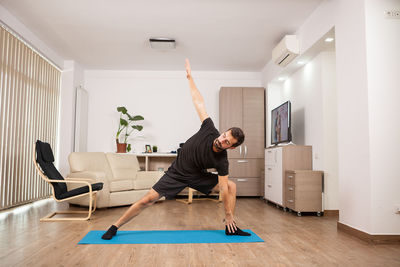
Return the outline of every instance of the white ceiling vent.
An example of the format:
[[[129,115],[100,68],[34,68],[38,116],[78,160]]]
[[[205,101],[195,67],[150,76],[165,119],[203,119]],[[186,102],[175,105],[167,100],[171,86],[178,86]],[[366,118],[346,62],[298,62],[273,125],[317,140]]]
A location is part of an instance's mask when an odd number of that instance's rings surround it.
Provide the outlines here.
[[[284,67],[287,65],[295,58],[299,55],[299,45],[298,40],[296,35],[286,35],[272,51],[272,59],[274,63],[280,66]]]
[[[156,38],[151,38],[149,39],[151,47],[151,48],[156,49],[175,49],[175,40],[170,38],[163,38],[160,37]]]

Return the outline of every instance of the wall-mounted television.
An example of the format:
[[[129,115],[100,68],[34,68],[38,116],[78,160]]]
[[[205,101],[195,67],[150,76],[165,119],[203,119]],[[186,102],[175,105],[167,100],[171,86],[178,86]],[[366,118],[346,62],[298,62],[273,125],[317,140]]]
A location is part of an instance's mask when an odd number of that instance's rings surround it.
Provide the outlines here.
[[[291,127],[291,104],[289,100],[271,111],[271,144],[276,145],[280,143],[288,142],[292,142]]]

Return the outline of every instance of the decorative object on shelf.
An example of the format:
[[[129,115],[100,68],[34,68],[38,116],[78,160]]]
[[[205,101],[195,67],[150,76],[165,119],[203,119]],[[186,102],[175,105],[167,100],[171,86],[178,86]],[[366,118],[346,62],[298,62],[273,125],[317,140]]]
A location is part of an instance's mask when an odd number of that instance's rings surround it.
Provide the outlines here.
[[[144,128],[143,127],[142,125],[138,125],[137,126],[136,121],[144,120],[144,118],[140,115],[132,116],[130,115],[125,107],[117,107],[117,111],[120,112],[120,117],[118,130],[116,135],[117,153],[125,153],[130,151],[131,149],[131,144],[127,143],[129,137],[134,130],[140,131]],[[121,144],[119,141],[121,136],[122,139],[123,137],[123,141]]]
[[[151,146],[149,145],[145,145],[145,152],[148,153],[152,153]]]
[[[158,151],[158,147],[154,145],[152,149],[154,149],[152,151],[156,153]]]

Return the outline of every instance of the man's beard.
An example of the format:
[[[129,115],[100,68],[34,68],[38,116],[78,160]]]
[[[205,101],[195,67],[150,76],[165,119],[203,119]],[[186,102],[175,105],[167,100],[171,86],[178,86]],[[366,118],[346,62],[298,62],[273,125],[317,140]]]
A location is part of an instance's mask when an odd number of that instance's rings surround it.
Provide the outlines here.
[[[223,148],[222,147],[222,143],[221,145],[220,140],[219,142],[217,138],[216,140],[215,138],[214,145],[217,149],[222,151],[223,150],[225,149]]]

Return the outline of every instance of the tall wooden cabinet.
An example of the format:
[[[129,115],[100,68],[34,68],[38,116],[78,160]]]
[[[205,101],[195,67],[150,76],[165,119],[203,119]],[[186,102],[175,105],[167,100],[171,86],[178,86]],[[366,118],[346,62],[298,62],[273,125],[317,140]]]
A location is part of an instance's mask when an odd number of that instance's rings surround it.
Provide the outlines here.
[[[228,150],[228,157],[230,165],[229,170],[229,178],[237,184],[237,196],[259,196],[262,194],[261,181],[261,172],[264,168],[265,129],[265,89],[261,87],[221,87],[219,95],[219,129],[221,132],[233,127],[239,127],[245,132],[245,142],[239,147],[232,150]]]
[[[264,198],[274,203],[283,207],[286,207],[285,196],[286,192],[285,181],[285,172],[289,170],[312,170],[312,146],[307,146],[288,145],[284,146],[273,147],[265,149],[265,191]]]

